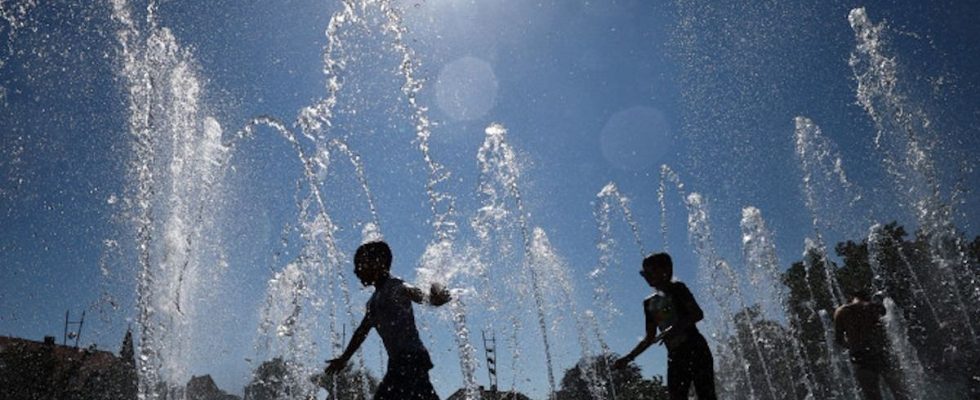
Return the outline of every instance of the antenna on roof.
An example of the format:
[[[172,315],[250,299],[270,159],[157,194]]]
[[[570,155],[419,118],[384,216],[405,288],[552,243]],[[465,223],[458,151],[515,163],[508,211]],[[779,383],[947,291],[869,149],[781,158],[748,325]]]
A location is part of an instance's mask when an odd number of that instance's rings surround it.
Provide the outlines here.
[[[82,330],[84,322],[85,315],[85,311],[83,311],[79,320],[75,321],[70,321],[70,310],[66,311],[65,321],[63,343],[64,346],[67,346],[67,339],[74,339],[74,347],[78,348],[79,343]],[[69,332],[69,325],[77,325],[77,331]]]
[[[492,395],[496,395],[498,388],[497,382],[496,345],[495,335],[492,330],[489,339],[487,336],[487,331],[483,329],[482,333],[489,377],[490,389]]]

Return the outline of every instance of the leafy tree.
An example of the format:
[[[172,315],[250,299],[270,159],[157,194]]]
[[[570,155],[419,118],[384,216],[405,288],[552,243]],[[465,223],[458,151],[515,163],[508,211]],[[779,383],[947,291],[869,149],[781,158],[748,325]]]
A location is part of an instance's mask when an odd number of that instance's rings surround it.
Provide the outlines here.
[[[783,275],[783,282],[790,289],[788,301],[790,326],[802,344],[803,354],[812,370],[817,389],[817,398],[830,396],[829,356],[824,329],[835,307],[847,301],[846,296],[837,300],[832,296],[825,273],[830,275],[830,284],[838,284],[845,294],[860,289],[891,298],[908,324],[907,336],[930,376],[947,381],[964,383],[980,387],[980,350],[972,343],[977,339],[970,326],[980,320],[980,290],[978,286],[980,270],[980,236],[969,242],[962,233],[952,231],[941,237],[929,237],[921,231],[912,236],[901,226],[893,222],[880,228],[870,243],[867,237],[838,243],[834,249],[841,263],[825,262],[826,256],[811,250],[806,253],[803,260],[794,263]],[[971,393],[980,394],[980,388],[973,388]],[[829,351],[840,351],[830,346]]]
[[[980,260],[980,236],[976,236],[973,241],[969,243],[968,249],[970,256],[970,260]],[[973,274],[980,274],[980,264],[974,263],[973,266]]]
[[[302,398],[303,391],[301,379],[294,372],[289,363],[281,358],[277,357],[262,363],[256,370],[250,383],[245,388],[245,398],[252,400],[273,400],[297,398]]]
[[[734,334],[723,341],[727,347],[741,346],[744,359],[735,360],[730,352],[721,351],[716,357],[720,370],[738,371],[737,375],[742,378],[733,382],[718,385],[719,396],[723,398],[788,399],[805,399],[809,391],[805,379],[810,373],[807,369],[807,365],[799,359],[801,355],[797,342],[789,330],[778,322],[762,318],[759,305],[744,308],[734,316]],[[742,372],[747,366],[748,372],[747,380]]]
[[[353,369],[350,365],[338,374],[327,376],[322,383],[322,387],[327,391],[329,399],[348,400],[367,400],[372,398],[373,393],[375,393],[379,384],[378,380],[365,369]]]
[[[828,284],[826,276],[829,266],[831,277],[835,275],[836,265],[826,260],[824,255],[812,248],[804,255],[804,259],[795,263],[783,274],[783,282],[789,289],[788,306],[790,314],[788,317],[791,331],[796,333],[801,349],[801,357],[808,361],[808,366],[816,392],[814,396],[818,398],[834,398],[833,388],[837,387],[832,374],[832,365],[833,355],[828,352],[828,331],[831,315],[838,304],[832,294],[832,287]]]
[[[342,400],[369,400],[378,387],[378,380],[364,369],[356,369],[349,367],[337,374],[324,377],[322,381],[314,382],[308,377],[297,374],[300,369],[292,365],[287,361],[277,357],[261,364],[254,373],[253,380],[245,387],[245,398],[249,400],[271,400],[302,399],[308,397],[314,389],[314,383],[324,388],[328,393],[328,398]]]
[[[557,400],[588,400],[606,398],[614,398],[629,399],[667,399],[668,395],[662,377],[656,376],[651,379],[643,379],[639,367],[632,362],[625,369],[615,370],[610,367],[619,356],[615,354],[605,354],[603,355],[583,358],[573,367],[566,370],[561,382],[560,390],[553,396]],[[611,385],[609,379],[610,371],[612,380]]]

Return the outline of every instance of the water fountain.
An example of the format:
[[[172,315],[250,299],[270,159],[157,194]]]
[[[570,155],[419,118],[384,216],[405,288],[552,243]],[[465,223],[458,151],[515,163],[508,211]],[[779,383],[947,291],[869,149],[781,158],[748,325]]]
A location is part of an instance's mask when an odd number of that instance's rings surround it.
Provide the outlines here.
[[[881,225],[875,224],[870,229],[868,240],[868,259],[873,275],[872,286],[877,294],[882,292],[885,296],[882,301],[886,309],[886,314],[884,318],[889,341],[904,376],[905,383],[912,395],[916,398],[926,398],[925,387],[925,373],[914,348],[909,341],[909,334],[903,311],[888,294],[884,280],[885,272],[882,267],[882,249],[884,240]]]
[[[215,253],[202,240],[210,226],[209,209],[217,199],[211,197],[221,178],[221,167],[227,156],[225,147],[221,143],[221,126],[199,106],[200,82],[193,69],[193,57],[182,48],[168,29],[156,26],[153,2],[148,5],[144,30],[139,29],[126,2],[116,0],[112,4],[113,18],[120,26],[117,35],[122,60],[121,72],[129,93],[130,130],[133,140],[134,154],[130,164],[140,269],[138,292],[140,339],[140,392],[154,399],[165,380],[182,381],[188,377],[181,363],[189,344],[194,338],[191,323],[196,317],[192,303],[186,300],[200,295],[198,286],[207,276],[218,272],[206,270],[215,264]]]
[[[735,310],[731,308],[733,304],[740,309],[745,308],[745,304],[739,288],[740,280],[735,274],[728,262],[720,257],[715,249],[709,224],[706,204],[699,193],[690,193],[686,199],[689,214],[688,219],[690,240],[694,246],[699,260],[698,277],[702,284],[711,288],[709,292],[715,303],[715,320],[708,326],[715,325],[716,337],[723,332],[730,332],[732,328],[731,324],[735,317]],[[737,336],[729,346],[732,353],[736,360],[742,360],[747,357],[746,353],[754,349],[758,353],[758,340],[754,338],[756,331],[753,321],[749,320],[749,329],[753,337],[751,343],[745,343],[743,339]],[[744,377],[750,392],[750,398],[756,398],[755,387],[752,383],[752,375],[747,364],[743,363]],[[765,364],[762,364],[763,377],[770,396],[776,395],[772,386],[771,377]],[[722,358],[725,356],[725,348],[721,347]]]
[[[593,312],[587,316],[591,319],[595,337],[603,354],[611,353],[606,337],[609,333],[599,326],[611,326],[613,319],[621,313],[614,304],[611,298],[606,275],[616,262],[617,244],[613,237],[611,215],[617,207],[622,215],[624,221],[630,229],[633,239],[639,251],[638,253],[640,260],[647,255],[641,237],[639,226],[633,217],[628,198],[620,193],[615,183],[609,182],[596,195],[598,200],[595,205],[594,217],[596,221],[599,236],[595,246],[599,255],[596,267],[588,274],[593,286],[593,306],[603,311],[604,318],[598,319]],[[612,371],[607,370],[595,371],[603,376],[606,381],[612,382]],[[609,388],[615,389],[610,383]],[[614,390],[611,397],[615,397]]]
[[[963,250],[964,246],[954,228],[952,218],[954,202],[944,199],[932,152],[935,145],[929,143],[931,123],[927,114],[909,99],[904,89],[895,59],[887,54],[887,44],[883,36],[885,25],[871,23],[864,8],[856,8],[850,12],[848,19],[854,31],[857,45],[849,60],[857,83],[856,97],[876,126],[875,146],[884,154],[882,161],[895,183],[906,196],[903,204],[914,213],[923,236],[928,238],[931,258],[942,277],[938,291],[943,293],[949,308],[965,312],[976,309],[979,300],[976,273],[970,272]],[[956,335],[974,343],[978,340],[973,317],[966,315],[959,319],[961,332]]]
[[[468,399],[479,398],[477,353],[471,338],[474,325],[507,332],[514,390],[522,373],[541,367],[548,393],[558,392],[563,359],[576,352],[585,359],[610,353],[610,327],[619,316],[608,275],[615,267],[619,232],[614,232],[615,214],[620,214],[641,257],[648,251],[630,200],[611,182],[596,194],[593,215],[598,231],[595,267],[586,275],[564,261],[546,231],[532,222],[521,164],[502,124],[488,125],[477,155],[479,208],[470,216],[456,202],[470,193],[454,192],[449,167],[437,161],[431,140],[435,125],[422,98],[425,75],[399,6],[388,0],[343,0],[326,27],[322,64],[325,96],[300,110],[294,122],[264,115],[251,118],[234,131],[222,126],[204,100],[206,85],[193,54],[159,18],[158,4],[151,0],[143,10],[136,10],[125,0],[111,0],[119,78],[127,99],[129,140],[127,216],[135,235],[137,315],[140,399],[181,397],[174,383],[187,381],[189,358],[205,321],[198,302],[226,271],[225,250],[215,218],[226,211],[227,178],[245,144],[268,132],[293,152],[285,160],[297,168],[294,219],[283,230],[283,240],[299,252],[269,266],[255,347],[264,358],[282,357],[291,373],[288,385],[295,394],[310,395],[317,390],[307,378],[322,367],[317,348],[339,352],[348,328],[356,325],[360,311],[349,281],[349,257],[338,236],[349,224],[331,214],[331,190],[357,192],[363,202],[353,205],[369,216],[350,225],[361,228],[361,242],[383,238],[382,217],[369,183],[370,177],[353,136],[335,130],[354,53],[344,36],[368,30],[385,36],[385,54],[400,59],[393,67],[425,175],[429,238],[415,270],[415,283],[422,288],[439,281],[457,289],[444,317],[452,327],[453,354],[459,358],[460,385]],[[865,192],[845,175],[842,155],[814,122],[805,116],[794,118],[795,151],[802,170],[802,196],[812,227],[801,262],[808,300],[791,306],[775,244],[776,236],[755,206],[740,208],[742,266],[727,261],[709,217],[709,192],[693,192],[669,166],[662,166],[657,194],[663,250],[668,250],[668,203],[685,207],[689,244],[698,263],[698,290],[706,293],[707,329],[715,353],[721,392],[734,397],[757,399],[855,398],[858,394],[845,355],[833,342],[832,309],[846,300],[828,244],[835,233],[864,235],[875,290],[883,293],[889,339],[916,396],[927,396],[939,367],[970,361],[968,348],[976,345],[980,287],[964,242],[954,226],[957,192],[946,195],[935,159],[935,136],[928,116],[903,89],[896,58],[888,53],[885,25],[871,23],[864,9],[853,9],[848,19],[858,41],[849,61],[857,84],[856,97],[876,128],[875,142],[906,210],[913,214],[931,269],[923,268],[917,250],[887,235],[871,206],[862,218],[851,218],[875,192]],[[8,48],[0,56],[2,72],[17,32],[36,3],[28,1],[11,8],[0,2]],[[594,399],[617,398],[611,370],[602,366],[583,365],[589,394]],[[950,339],[937,358],[917,339],[916,329],[940,331]],[[594,309],[580,310],[576,303],[576,279],[591,279]],[[820,337],[807,343],[802,338],[805,326],[818,326]],[[352,365],[359,373],[368,374],[365,351]],[[332,179],[353,178],[357,187],[334,186]],[[360,397],[370,398],[368,379],[361,379]],[[534,304],[506,304],[509,298],[529,299]],[[574,337],[575,349],[562,348],[562,339]],[[349,177],[337,169],[346,161],[353,170]],[[329,343],[317,343],[316,333],[323,331]],[[679,197],[670,202],[667,192],[676,190]],[[908,301],[894,294],[908,289]]]
[[[471,222],[481,243],[482,253],[487,258],[491,252],[495,254],[496,262],[487,262],[486,268],[501,268],[500,262],[509,259],[514,241],[522,249],[521,258],[517,260],[523,272],[520,276],[517,291],[513,283],[509,283],[511,293],[501,292],[497,294],[525,297],[529,294],[534,299],[539,333],[543,344],[548,383],[552,393],[556,391],[553,350],[549,333],[560,325],[560,318],[571,318],[582,353],[586,355],[592,352],[586,334],[586,324],[577,315],[568,268],[551,246],[544,230],[539,227],[532,228],[529,224],[520,186],[521,174],[515,150],[507,143],[507,130],[500,124],[491,124],[485,131],[485,139],[477,154],[481,174],[479,190],[483,198],[482,205]],[[599,379],[592,370],[587,371],[590,390],[598,398],[602,398],[603,389]],[[516,339],[521,326],[520,310],[505,310],[514,314],[505,319],[512,324],[512,338]],[[520,357],[515,339],[511,343],[515,350],[512,361],[515,366]],[[495,284],[484,275],[485,290],[488,294]],[[557,305],[547,305],[546,299],[561,299]],[[495,299],[491,298],[486,301],[495,309],[499,306]],[[550,325],[548,313],[553,315]]]
[[[520,171],[502,125],[491,125],[477,157],[482,173],[480,191],[485,203],[471,223],[480,240],[478,261],[458,250],[455,195],[440,188],[451,174],[430,152],[431,120],[417,96],[423,85],[417,76],[418,58],[404,40],[405,29],[398,9],[385,1],[360,4],[348,0],[328,25],[324,64],[328,97],[302,110],[296,124],[315,150],[309,152],[285,124],[269,116],[251,120],[235,139],[249,138],[259,126],[269,126],[293,146],[306,176],[309,193],[299,206],[304,251],[296,261],[288,264],[269,281],[268,307],[264,313],[266,336],[289,338],[278,353],[292,353],[295,367],[308,373],[315,361],[298,357],[309,350],[308,326],[296,325],[307,303],[317,307],[313,280],[326,278],[330,287],[343,295],[329,306],[333,342],[338,343],[336,320],[356,322],[342,267],[344,256],[332,239],[335,229],[319,189],[328,175],[331,155],[345,155],[354,167],[376,229],[380,225],[365,173],[356,153],[341,139],[328,137],[345,67],[345,48],[337,33],[352,26],[367,27],[369,22],[359,14],[372,6],[384,17],[381,26],[402,61],[398,69],[404,80],[402,91],[410,107],[418,145],[429,174],[426,185],[434,235],[420,262],[418,283],[422,286],[472,273],[481,274],[488,284],[489,254],[493,247],[519,260],[526,275],[510,290],[527,291],[535,302],[537,328],[543,345],[550,392],[557,390],[545,297],[556,295],[571,305],[571,286],[542,229],[530,227],[519,187]],[[207,224],[188,227],[187,216],[203,220],[204,209],[185,200],[218,183],[231,143],[220,144],[221,129],[213,119],[200,120],[195,83],[187,56],[166,28],[156,27],[153,2],[147,7],[146,34],[135,26],[124,1],[114,2],[115,19],[124,26],[119,36],[130,93],[135,147],[139,153],[133,167],[139,201],[143,312],[143,381],[156,383],[181,374],[167,364],[179,359],[186,336],[168,334],[166,343],[158,332],[187,330],[186,308],[181,299],[196,290],[187,274],[199,274],[196,242]],[[953,287],[939,303],[962,314],[962,337],[977,338],[965,305],[976,300],[976,291],[967,294],[950,283],[965,277],[959,243],[949,244],[953,235],[928,152],[917,130],[929,125],[923,113],[910,109],[894,91],[894,67],[878,47],[881,27],[869,23],[862,9],[855,9],[849,17],[859,41],[851,62],[858,80],[858,98],[880,131],[876,143],[907,148],[907,159],[886,159],[886,167],[906,190],[929,242],[932,256],[944,275],[942,287]],[[736,329],[737,311],[747,307],[739,273],[716,250],[704,196],[695,192],[687,193],[677,174],[664,165],[658,195],[661,208],[661,231],[667,248],[666,186],[673,183],[687,208],[689,240],[699,260],[699,280],[712,299],[709,325],[724,365],[741,366],[738,374],[721,373],[723,386],[748,388],[748,398],[778,398],[786,382],[761,363],[761,375],[739,360],[765,357],[755,319],[746,318],[748,336],[724,339]],[[811,299],[824,298],[837,305],[847,297],[837,281],[824,238],[826,228],[847,225],[831,211],[844,203],[851,207],[864,196],[846,177],[839,155],[812,120],[796,118],[796,149],[802,166],[804,202],[811,213],[815,238],[807,241],[803,259],[807,280],[819,279],[826,293],[810,293]],[[612,182],[599,192],[595,217],[599,228],[598,265],[590,275],[594,282],[596,306],[605,314],[601,319],[588,312],[584,320],[573,316],[583,354],[591,352],[585,321],[591,316],[600,350],[608,353],[602,329],[618,314],[602,276],[614,263],[610,215],[619,207],[642,256],[646,251],[627,199]],[[764,283],[769,292],[758,294],[763,319],[780,320],[790,313],[780,305],[786,296],[778,287],[778,264],[768,231],[757,209],[745,208],[742,223],[746,273],[753,284]],[[849,365],[834,348],[829,311],[810,303],[811,319],[822,324],[825,345],[823,364],[837,388],[816,389],[801,343],[791,342],[794,366],[805,375],[802,391],[792,386],[795,397],[815,396],[819,392],[839,399],[857,396]],[[464,384],[470,396],[475,396],[475,352],[469,342],[464,290],[451,307]],[[920,378],[923,373],[908,342],[904,340],[902,313],[889,298],[889,332],[907,370]],[[166,187],[153,172],[160,156],[169,161],[170,186],[161,199],[156,191]],[[168,129],[176,134],[203,131],[204,146],[194,146],[195,136],[175,136],[161,148],[156,135]],[[155,230],[164,231],[164,261],[154,260]],[[204,176],[202,188],[183,189],[176,185],[188,176]],[[513,339],[522,329],[519,315],[499,318],[511,325]],[[488,287],[479,299],[499,311],[496,294]],[[591,371],[592,395],[600,397],[599,376],[609,371]],[[560,276],[558,289],[545,287],[539,275]],[[872,230],[868,240],[873,268],[879,240]],[[513,367],[521,357],[517,341],[512,339]],[[178,100],[168,111],[158,97]],[[522,252],[510,252],[510,242],[516,239]],[[478,265],[477,272],[460,269],[467,264]],[[159,82],[170,79],[170,89],[160,89]],[[144,383],[143,393],[153,394],[155,389]],[[153,203],[161,201],[169,206],[162,210]],[[927,298],[935,318],[941,317]],[[899,140],[894,131],[905,132]]]
[[[609,183],[601,189],[597,195],[598,200],[594,214],[598,230],[599,236],[596,246],[599,256],[596,268],[589,273],[589,277],[592,281],[594,293],[593,298],[594,306],[604,312],[603,318],[597,321],[603,326],[609,326],[613,320],[620,312],[615,306],[610,297],[606,275],[608,271],[616,262],[616,243],[612,236],[612,227],[611,214],[617,206],[621,211],[624,219],[630,229],[639,250],[639,257],[646,256],[636,221],[632,217],[628,198],[622,195],[614,183]],[[605,343],[605,334],[602,330],[597,336],[604,352],[610,351]]]
[[[810,212],[815,239],[807,238],[803,255],[806,280],[811,282],[814,274],[819,275],[818,279],[823,281],[816,285],[825,291],[815,293],[813,285],[807,285],[809,297],[814,302],[808,305],[811,319],[820,321],[824,337],[824,347],[825,366],[829,373],[829,384],[838,386],[832,396],[858,396],[857,382],[854,380],[852,366],[841,355],[834,342],[833,325],[830,314],[837,305],[844,304],[848,297],[833,274],[835,268],[829,257],[823,236],[824,227],[845,223],[838,217],[829,222],[823,218],[837,215],[828,211],[834,209],[835,204],[828,205],[824,200],[839,192],[850,198],[847,206],[860,199],[860,195],[850,195],[853,189],[841,165],[841,160],[830,142],[825,139],[819,127],[807,118],[799,117],[794,119],[795,126],[796,152],[801,164],[804,202]]]

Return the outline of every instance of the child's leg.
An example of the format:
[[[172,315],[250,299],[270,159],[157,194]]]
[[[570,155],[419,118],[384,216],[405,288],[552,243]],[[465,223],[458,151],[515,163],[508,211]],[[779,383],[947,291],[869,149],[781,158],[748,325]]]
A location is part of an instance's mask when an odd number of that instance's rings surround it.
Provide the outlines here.
[[[889,367],[882,375],[884,381],[891,393],[894,400],[909,400],[911,397],[905,385],[904,378],[902,371]]]
[[[855,369],[855,377],[861,389],[861,392],[865,399],[870,400],[881,400],[882,398],[879,381],[880,379],[879,372],[875,369],[858,365],[854,365]]]
[[[398,399],[399,397],[396,391],[395,378],[391,371],[388,371],[383,378],[375,392],[372,400],[391,400]]]
[[[415,366],[400,366],[393,369],[389,364],[389,369],[381,383],[374,397],[374,400],[439,400],[438,396],[435,391],[431,383],[427,369],[422,368]]]
[[[430,380],[428,372],[423,370],[418,376],[413,389],[413,395],[412,400],[440,400]]]
[[[693,361],[688,353],[679,349],[675,351],[671,351],[668,355],[668,362],[667,381],[668,391],[671,400],[687,400],[693,378],[694,365],[690,362]]]
[[[694,374],[693,382],[698,400],[716,400],[715,380],[712,362],[709,358],[707,365],[702,364],[699,369]]]
[[[694,365],[693,382],[698,400],[716,400],[715,382],[713,360],[711,353],[706,341],[702,338],[698,344],[694,356]]]

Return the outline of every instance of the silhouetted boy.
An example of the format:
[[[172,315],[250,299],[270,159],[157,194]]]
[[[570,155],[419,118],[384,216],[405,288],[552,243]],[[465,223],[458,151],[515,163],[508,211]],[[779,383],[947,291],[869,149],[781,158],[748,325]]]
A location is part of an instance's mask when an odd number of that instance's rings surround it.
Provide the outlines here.
[[[384,241],[365,243],[357,249],[354,259],[354,272],[365,286],[374,286],[375,290],[368,302],[365,316],[355,331],[346,349],[339,358],[331,360],[325,370],[326,375],[341,371],[349,360],[366,338],[371,328],[375,328],[382,340],[389,357],[387,371],[374,396],[374,400],[439,400],[427,373],[433,366],[429,354],[419,337],[414,318],[412,303],[428,303],[438,307],[450,301],[450,293],[439,285],[433,284],[427,297],[422,291],[389,274],[392,258],[391,250]]]
[[[850,359],[854,366],[855,377],[865,398],[871,400],[883,399],[879,382],[883,379],[888,386],[895,400],[907,400],[909,396],[904,385],[901,372],[895,366],[882,320],[886,313],[885,307],[880,303],[872,302],[867,292],[862,290],[852,292],[852,301],[838,308],[834,314],[835,339],[838,344],[849,349]]]
[[[646,335],[627,355],[615,361],[614,368],[623,368],[654,343],[662,342],[668,350],[667,381],[670,398],[674,400],[687,399],[690,387],[693,383],[699,400],[716,400],[712,355],[705,339],[696,327],[696,323],[703,319],[703,312],[687,287],[681,282],[672,280],[672,260],[667,253],[657,253],[644,258],[641,274],[649,285],[658,291],[645,299],[643,303],[646,325]]]

